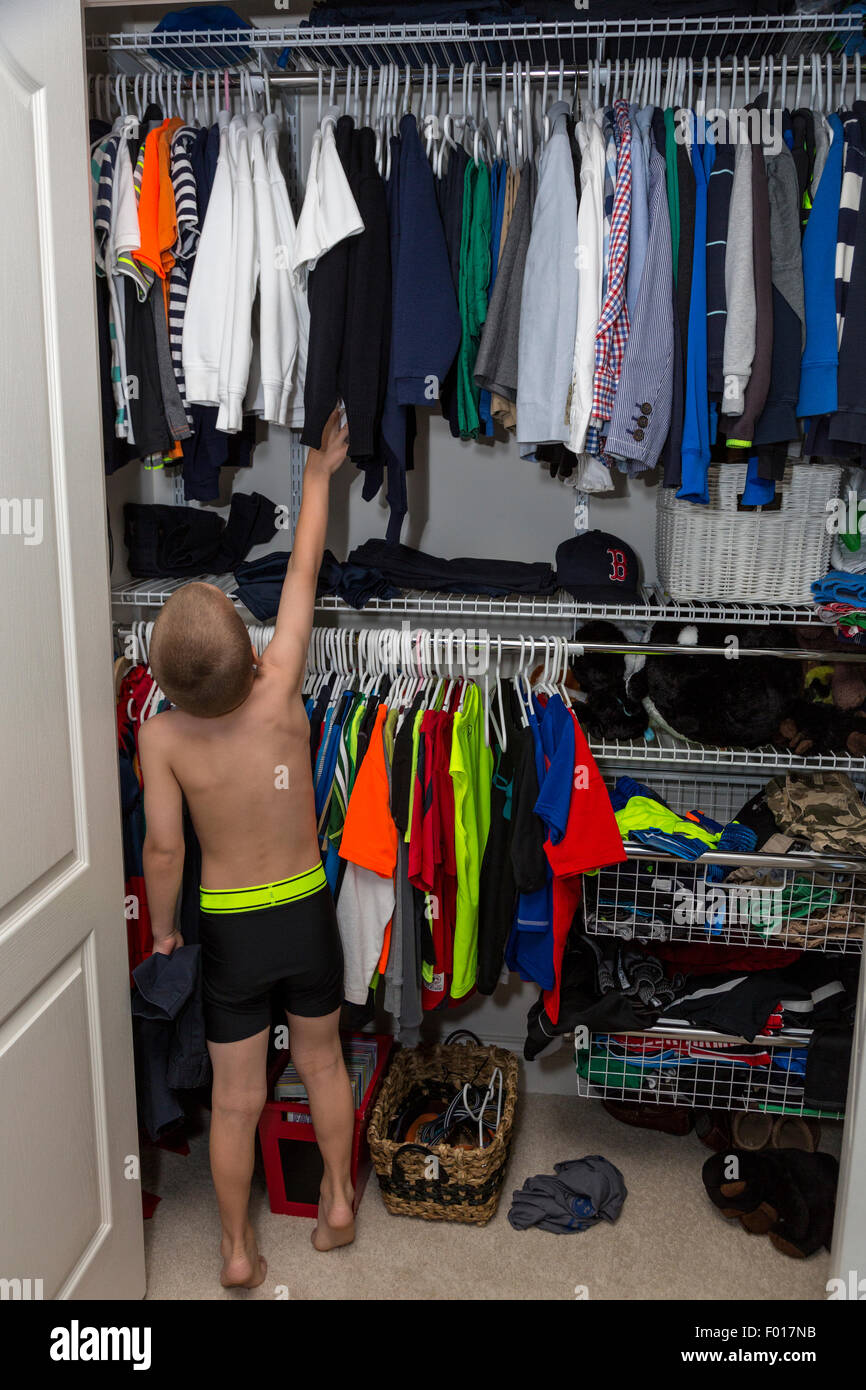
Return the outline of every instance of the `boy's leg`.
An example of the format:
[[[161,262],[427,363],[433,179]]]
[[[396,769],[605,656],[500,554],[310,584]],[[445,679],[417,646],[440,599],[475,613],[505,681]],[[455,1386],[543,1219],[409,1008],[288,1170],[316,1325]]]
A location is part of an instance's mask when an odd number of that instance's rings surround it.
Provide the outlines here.
[[[249,1038],[230,1043],[207,1042],[213,1068],[213,1093],[210,1135],[210,1160],[223,1230],[221,1247],[224,1263],[220,1281],[226,1286],[255,1287],[264,1280],[267,1265],[259,1255],[248,1217],[249,1191],[254,1162],[254,1142],[256,1126],[266,1099],[266,1064],[269,1027]]]
[[[318,1144],[324,1164],[317,1225],[311,1238],[316,1249],[325,1250],[349,1243],[354,1237],[353,1191],[351,1181],[351,1150],[354,1122],[354,1104],[351,1086],[344,1062],[338,1026],[340,1013],[339,1009],[324,1017],[308,1018],[288,1013],[291,1057],[306,1088]]]

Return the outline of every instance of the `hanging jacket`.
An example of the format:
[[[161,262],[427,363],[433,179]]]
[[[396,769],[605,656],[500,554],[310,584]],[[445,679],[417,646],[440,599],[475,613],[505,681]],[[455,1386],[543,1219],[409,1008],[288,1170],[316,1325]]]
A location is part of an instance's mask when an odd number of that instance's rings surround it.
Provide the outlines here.
[[[799,391],[801,355],[805,338],[805,309],[797,174],[792,155],[784,144],[780,152],[766,157],[770,218],[773,314],[773,339],[770,384],[766,404],[754,432],[754,445],[784,443],[797,438],[796,404]]]
[[[723,414],[737,416],[743,412],[745,390],[751,374],[754,355],[756,318],[752,223],[753,217],[751,147],[748,143],[738,143],[735,148],[735,161],[729,213],[728,234],[725,262],[725,278],[727,313],[723,352],[723,371],[724,383],[721,410]]]
[[[770,383],[773,335],[771,262],[769,201],[763,149],[761,145],[748,146],[751,160],[752,208],[752,261],[754,274],[755,316],[755,345],[751,371],[745,391],[742,414],[727,425],[727,448],[750,448],[753,441],[755,425],[765,405]]]
[[[796,410],[798,417],[814,417],[834,412],[837,407],[837,382],[838,354],[835,291],[835,247],[842,174],[843,142],[842,123],[834,113],[829,118],[832,140],[803,238],[803,263],[806,322],[806,338],[801,366],[800,392]]]
[[[567,104],[556,102],[550,109],[551,134],[539,158],[538,187],[523,278],[518,353],[517,433],[522,458],[534,458],[536,444],[568,441],[568,401],[578,307],[577,230],[577,201],[566,120]]]
[[[670,226],[664,161],[654,147],[650,156],[649,181],[649,233],[644,267],[607,437],[606,455],[612,459],[629,461],[631,473],[655,466],[669,429],[673,380],[674,312],[670,289],[672,269]]]

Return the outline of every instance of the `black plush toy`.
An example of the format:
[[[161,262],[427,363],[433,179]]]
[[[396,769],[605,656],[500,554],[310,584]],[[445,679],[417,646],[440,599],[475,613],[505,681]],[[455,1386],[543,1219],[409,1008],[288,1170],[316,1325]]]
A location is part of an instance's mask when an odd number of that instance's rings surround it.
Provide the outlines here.
[[[769,647],[789,648],[793,645],[791,632],[777,626],[738,626],[732,629],[721,624],[685,625],[661,621],[653,625],[649,641],[660,644],[716,647],[732,653],[728,656],[649,655],[642,670],[635,675],[629,693],[636,697],[648,696],[664,720],[682,736],[702,743],[754,747],[773,742],[778,736],[781,720],[803,689],[800,663],[766,657],[744,656],[741,652]]]
[[[579,720],[590,737],[629,740],[641,739],[649,721],[640,701],[627,695],[625,680],[625,657],[614,653],[588,652],[571,663],[571,672],[579,687],[587,696],[587,703],[578,707]],[[577,641],[627,645],[622,632],[608,621],[590,621],[580,628],[576,636]]]
[[[866,711],[862,668],[841,662],[823,672],[804,662],[741,654],[746,650],[808,648],[833,649],[831,633],[769,625],[741,626],[656,622],[648,639],[655,644],[717,647],[730,652],[730,656],[651,655],[627,683],[625,656],[590,652],[574,661],[571,671],[588,700],[578,715],[592,737],[639,739],[650,719],[643,701],[648,699],[665,722],[680,735],[701,743],[755,747],[769,744],[784,747],[801,756],[825,752],[866,753]],[[586,623],[576,634],[577,641],[625,643],[622,632],[612,624],[602,621]]]

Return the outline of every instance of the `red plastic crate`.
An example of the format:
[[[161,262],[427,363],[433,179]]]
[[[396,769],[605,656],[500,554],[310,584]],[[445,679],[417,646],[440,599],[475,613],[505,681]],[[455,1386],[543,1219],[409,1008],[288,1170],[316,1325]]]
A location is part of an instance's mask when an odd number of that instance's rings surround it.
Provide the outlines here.
[[[264,1106],[258,1126],[271,1211],[275,1213],[316,1218],[319,1188],[323,1167],[307,1102],[268,1100]],[[351,1176],[355,1194],[353,1207],[357,1210],[372,1167],[366,1134],[368,1118],[375,1102],[393,1045],[393,1038],[388,1035],[350,1035],[376,1038],[377,1058],[375,1070],[361,1103],[356,1110],[352,1145]],[[290,1055],[289,1051],[282,1051],[276,1057],[268,1078],[268,1090],[270,1094]]]

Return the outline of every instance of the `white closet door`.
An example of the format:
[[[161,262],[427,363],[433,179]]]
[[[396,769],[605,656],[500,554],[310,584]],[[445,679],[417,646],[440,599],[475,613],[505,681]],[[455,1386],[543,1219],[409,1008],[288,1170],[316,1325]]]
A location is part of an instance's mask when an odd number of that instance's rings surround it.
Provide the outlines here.
[[[4,212],[0,228],[0,879],[0,1277],[41,1282],[43,1297],[138,1298],[145,1290],[134,1098],[110,635],[110,616],[92,257],[89,162],[80,0],[1,0],[0,5],[0,170]]]

